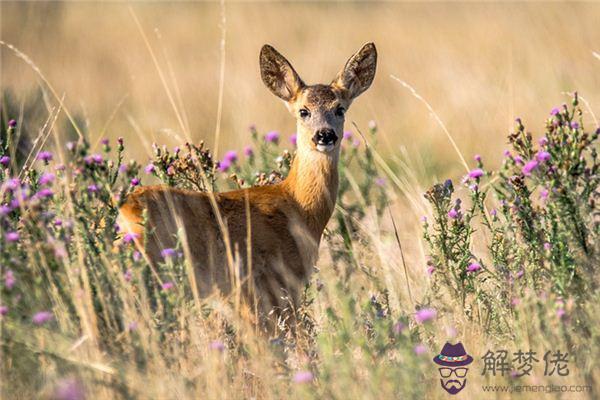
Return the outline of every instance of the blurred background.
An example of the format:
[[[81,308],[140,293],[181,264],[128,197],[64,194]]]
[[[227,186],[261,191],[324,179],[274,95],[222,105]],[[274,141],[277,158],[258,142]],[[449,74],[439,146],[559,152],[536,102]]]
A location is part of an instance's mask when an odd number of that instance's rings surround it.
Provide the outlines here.
[[[114,138],[122,136],[139,144],[131,155],[144,163],[153,141],[175,147],[189,137],[196,142],[204,139],[213,149],[218,116],[222,60],[225,56],[219,153],[243,147],[249,140],[248,125],[255,124],[260,132],[279,130],[286,139],[294,132],[295,122],[277,98],[270,94],[261,81],[258,66],[258,53],[263,43],[270,43],[287,57],[307,83],[329,82],[348,59],[365,42],[374,40],[379,51],[379,67],[373,87],[356,101],[348,114],[347,128],[354,130],[352,122],[365,131],[370,120],[376,121],[380,129],[379,151],[387,155],[398,154],[402,147],[423,166],[431,180],[464,171],[444,132],[423,103],[390,75],[409,83],[435,110],[469,162],[476,152],[495,163],[499,161],[515,117],[519,116],[533,133],[541,131],[541,122],[551,108],[569,100],[565,92],[577,90],[596,112],[600,104],[600,58],[592,52],[600,53],[600,4],[490,3],[224,3],[111,2],[107,3],[1,2],[1,39],[27,54],[95,143],[102,137]],[[14,113],[15,106],[29,126],[29,134],[36,134],[48,117],[47,107],[37,111],[33,103],[42,98],[39,75],[5,46],[1,46],[1,92],[11,99],[12,109],[4,102],[5,114]],[[58,101],[48,96],[45,104],[56,108]],[[584,117],[591,124],[591,114]]]

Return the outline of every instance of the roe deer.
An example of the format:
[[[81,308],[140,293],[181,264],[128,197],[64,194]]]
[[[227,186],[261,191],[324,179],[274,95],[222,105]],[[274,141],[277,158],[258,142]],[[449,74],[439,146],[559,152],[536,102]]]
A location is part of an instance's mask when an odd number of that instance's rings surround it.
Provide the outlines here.
[[[270,45],[263,45],[260,54],[260,67],[262,79],[271,92],[283,100],[289,111],[297,118],[297,150],[288,177],[278,184],[219,193],[196,192],[160,186],[141,187],[130,195],[120,210],[120,225],[124,231],[135,233],[140,239],[145,232],[145,252],[153,263],[161,261],[161,249],[175,246],[178,230],[182,233],[184,246],[188,246],[198,291],[201,296],[206,296],[216,289],[225,294],[231,293],[235,286],[232,282],[237,278],[245,297],[253,290],[251,301],[263,318],[273,310],[279,318],[284,316],[283,311],[296,305],[301,291],[317,260],[321,236],[334,210],[338,186],[338,163],[345,113],[353,100],[370,86],[374,78],[377,60],[376,47],[369,42],[350,58],[331,84],[306,85],[288,61]],[[143,214],[146,222],[145,230],[142,226]]]

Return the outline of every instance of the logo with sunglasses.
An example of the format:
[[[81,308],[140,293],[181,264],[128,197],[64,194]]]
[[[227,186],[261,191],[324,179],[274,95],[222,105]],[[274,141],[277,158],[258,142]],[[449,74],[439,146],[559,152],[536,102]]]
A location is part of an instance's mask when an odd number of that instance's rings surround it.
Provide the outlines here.
[[[466,385],[467,381],[466,377],[468,370],[467,366],[473,361],[472,357],[466,353],[465,349],[461,342],[453,345],[447,342],[442,349],[440,354],[433,358],[433,361],[440,366],[439,371],[441,377],[440,381],[442,388],[452,395],[459,393]]]

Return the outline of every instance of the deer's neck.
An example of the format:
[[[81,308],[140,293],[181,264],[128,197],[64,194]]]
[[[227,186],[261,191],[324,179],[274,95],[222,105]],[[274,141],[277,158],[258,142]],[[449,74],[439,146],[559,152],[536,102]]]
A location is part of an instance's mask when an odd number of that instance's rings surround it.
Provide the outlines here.
[[[337,196],[338,184],[338,170],[339,148],[327,154],[311,150],[303,150],[299,148],[291,167],[289,174],[284,183],[290,193],[298,205],[312,233],[319,239],[334,210]]]

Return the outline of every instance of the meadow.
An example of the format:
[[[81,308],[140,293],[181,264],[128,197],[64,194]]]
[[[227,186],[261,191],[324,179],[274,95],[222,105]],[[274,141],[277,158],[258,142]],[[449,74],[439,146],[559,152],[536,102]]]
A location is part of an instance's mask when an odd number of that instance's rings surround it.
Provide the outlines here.
[[[559,387],[548,398],[594,398],[599,387],[600,327],[598,183],[598,106],[600,102],[599,7],[594,4],[421,4],[133,3],[9,3],[1,3],[0,250],[1,392],[3,398],[262,398],[446,398],[433,360],[446,341],[463,343],[473,359],[462,398],[534,398],[551,385]],[[359,45],[373,40],[381,57],[375,84],[350,109],[343,141],[338,205],[322,240],[319,262],[304,292],[297,333],[268,338],[236,309],[236,302],[224,297],[196,298],[183,248],[171,249],[155,270],[115,226],[119,203],[137,186],[158,183],[197,190],[221,190],[269,184],[285,177],[294,154],[293,117],[261,86],[257,53],[263,43],[274,43],[309,81],[328,81]],[[506,349],[510,365],[491,375],[484,357]],[[487,393],[482,385],[535,386],[537,391]],[[517,352],[537,352],[529,375]],[[558,352],[567,354],[568,376],[551,360]]]

